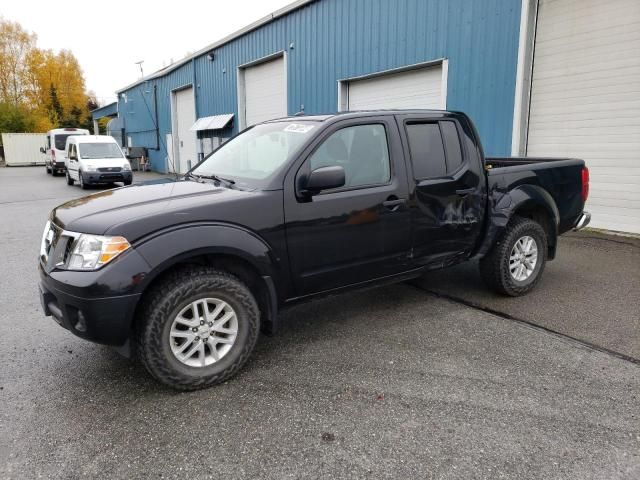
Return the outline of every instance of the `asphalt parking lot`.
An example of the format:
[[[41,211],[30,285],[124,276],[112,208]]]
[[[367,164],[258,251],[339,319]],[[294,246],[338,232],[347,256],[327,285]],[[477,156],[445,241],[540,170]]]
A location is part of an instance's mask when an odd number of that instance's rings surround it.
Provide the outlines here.
[[[44,224],[51,207],[86,193],[44,173],[43,168],[0,168],[0,369],[0,478],[435,478],[513,478],[640,479],[640,308],[639,249],[638,240],[589,234],[571,235],[561,240],[558,260],[550,264],[537,291],[523,299],[504,299],[491,295],[481,284],[472,265],[432,274],[420,281],[335,297],[296,307],[284,313],[282,331],[277,337],[262,337],[248,366],[230,382],[205,391],[178,394],[155,383],[140,366],[103,347],[77,339],[42,314],[37,295],[36,257]],[[145,173],[134,180],[156,178]]]

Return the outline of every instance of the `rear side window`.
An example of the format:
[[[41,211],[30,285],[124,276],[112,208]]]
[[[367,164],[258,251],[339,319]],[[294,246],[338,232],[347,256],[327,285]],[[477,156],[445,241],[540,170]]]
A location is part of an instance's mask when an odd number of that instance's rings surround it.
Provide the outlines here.
[[[439,127],[437,123],[423,123],[421,124],[408,124],[406,128],[415,179],[421,179],[438,177],[446,175],[446,165],[444,147]]]
[[[463,164],[463,157],[459,137],[455,123],[451,121],[444,121],[437,123],[413,123],[406,125],[406,129],[415,180],[441,177],[454,172]]]
[[[446,155],[447,173],[451,173],[457,170],[463,162],[463,158],[462,154],[460,141],[455,123],[450,121],[442,121],[440,125],[444,141]]]

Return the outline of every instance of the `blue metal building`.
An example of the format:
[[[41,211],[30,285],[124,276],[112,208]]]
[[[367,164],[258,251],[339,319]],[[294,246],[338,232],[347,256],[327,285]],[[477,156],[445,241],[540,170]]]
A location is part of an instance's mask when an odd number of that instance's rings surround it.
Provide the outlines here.
[[[256,120],[304,112],[312,114],[371,107],[432,106],[467,112],[476,123],[488,155],[507,155],[511,153],[522,2],[518,0],[300,0],[252,25],[118,91],[118,116],[128,147],[147,147],[153,171],[183,171],[223,140]],[[384,91],[398,98],[384,103]],[[283,106],[276,108],[280,94],[284,100]]]

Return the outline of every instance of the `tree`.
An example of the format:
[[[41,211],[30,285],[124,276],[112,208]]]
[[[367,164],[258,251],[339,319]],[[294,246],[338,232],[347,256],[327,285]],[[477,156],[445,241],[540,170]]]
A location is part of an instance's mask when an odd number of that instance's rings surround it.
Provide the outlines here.
[[[8,21],[0,17],[0,103],[11,105],[20,111],[20,118],[28,118],[29,122],[16,122],[16,110],[9,111],[5,106],[0,114],[9,116],[0,125],[23,125],[33,130],[11,130],[15,131],[45,131],[54,127],[67,126],[75,127],[91,124],[90,110],[97,107],[95,97],[86,92],[83,73],[75,56],[68,50],[62,50],[56,53],[51,50],[43,50],[36,47],[36,35],[26,31],[17,23]]]
[[[27,32],[16,22],[7,21],[0,17],[0,101],[6,102],[16,106],[21,105],[25,91],[25,82],[28,75],[28,64],[27,59],[31,51],[35,48],[36,36]]]
[[[0,132],[29,132],[36,131],[37,123],[36,119],[22,108],[7,102],[0,102]]]

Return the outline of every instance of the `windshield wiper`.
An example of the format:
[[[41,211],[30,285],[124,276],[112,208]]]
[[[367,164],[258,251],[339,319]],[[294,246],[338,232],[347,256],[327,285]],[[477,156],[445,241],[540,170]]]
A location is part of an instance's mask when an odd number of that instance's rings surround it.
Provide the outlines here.
[[[214,174],[210,175],[200,175],[189,172],[184,176],[193,178],[197,181],[201,181],[202,179],[206,179],[215,181],[219,183],[223,183],[227,185],[230,189],[236,182],[234,180],[225,178]]]

